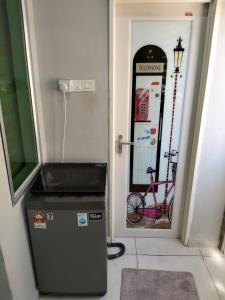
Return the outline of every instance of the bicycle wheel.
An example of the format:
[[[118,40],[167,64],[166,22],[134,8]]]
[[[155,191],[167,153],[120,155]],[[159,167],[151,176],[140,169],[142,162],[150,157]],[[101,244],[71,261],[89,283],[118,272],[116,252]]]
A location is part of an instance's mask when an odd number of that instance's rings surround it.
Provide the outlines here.
[[[144,212],[144,205],[145,207],[144,201],[144,197],[139,193],[132,193],[128,196],[127,201],[127,222],[130,224],[136,224],[140,222],[143,216]]]
[[[172,223],[173,208],[174,198],[174,196],[173,196],[170,201],[168,207],[168,218],[170,223]]]

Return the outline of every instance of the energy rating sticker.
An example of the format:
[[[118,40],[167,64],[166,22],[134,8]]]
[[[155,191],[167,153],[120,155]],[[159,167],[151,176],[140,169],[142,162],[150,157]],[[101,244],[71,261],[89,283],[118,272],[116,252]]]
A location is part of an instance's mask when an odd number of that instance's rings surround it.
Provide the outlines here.
[[[46,217],[44,213],[38,212],[37,213],[33,213],[32,216],[33,221],[34,225],[34,228],[37,229],[46,229]]]
[[[88,226],[88,218],[87,213],[77,213],[77,218],[78,226],[80,227],[84,226]]]

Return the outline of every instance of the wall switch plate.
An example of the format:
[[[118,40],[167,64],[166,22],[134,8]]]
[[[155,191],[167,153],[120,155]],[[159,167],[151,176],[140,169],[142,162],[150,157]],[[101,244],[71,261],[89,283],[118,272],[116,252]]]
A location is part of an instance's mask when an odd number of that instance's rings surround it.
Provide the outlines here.
[[[83,91],[87,91],[92,92],[90,91],[95,91],[95,80],[74,80],[73,83],[73,91],[77,91],[81,92]]]
[[[82,89],[82,80],[73,80],[73,91],[81,91]]]
[[[95,91],[95,80],[84,80],[84,89],[86,89],[88,91]]]

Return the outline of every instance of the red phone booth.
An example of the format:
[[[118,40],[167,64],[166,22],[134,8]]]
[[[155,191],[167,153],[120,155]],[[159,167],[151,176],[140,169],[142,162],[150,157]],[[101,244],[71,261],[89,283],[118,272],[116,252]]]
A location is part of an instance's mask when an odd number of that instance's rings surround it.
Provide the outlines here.
[[[147,89],[138,88],[137,90],[136,88],[135,99],[135,121],[147,121],[148,119],[149,100],[149,90]]]

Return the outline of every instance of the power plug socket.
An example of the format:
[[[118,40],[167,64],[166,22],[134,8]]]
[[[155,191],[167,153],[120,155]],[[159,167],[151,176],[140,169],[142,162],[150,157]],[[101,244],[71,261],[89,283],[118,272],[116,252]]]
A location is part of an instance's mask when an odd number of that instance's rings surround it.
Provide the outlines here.
[[[59,80],[58,83],[59,90],[60,90],[64,92],[72,92],[73,90],[73,80],[69,80],[70,79],[66,80]]]

